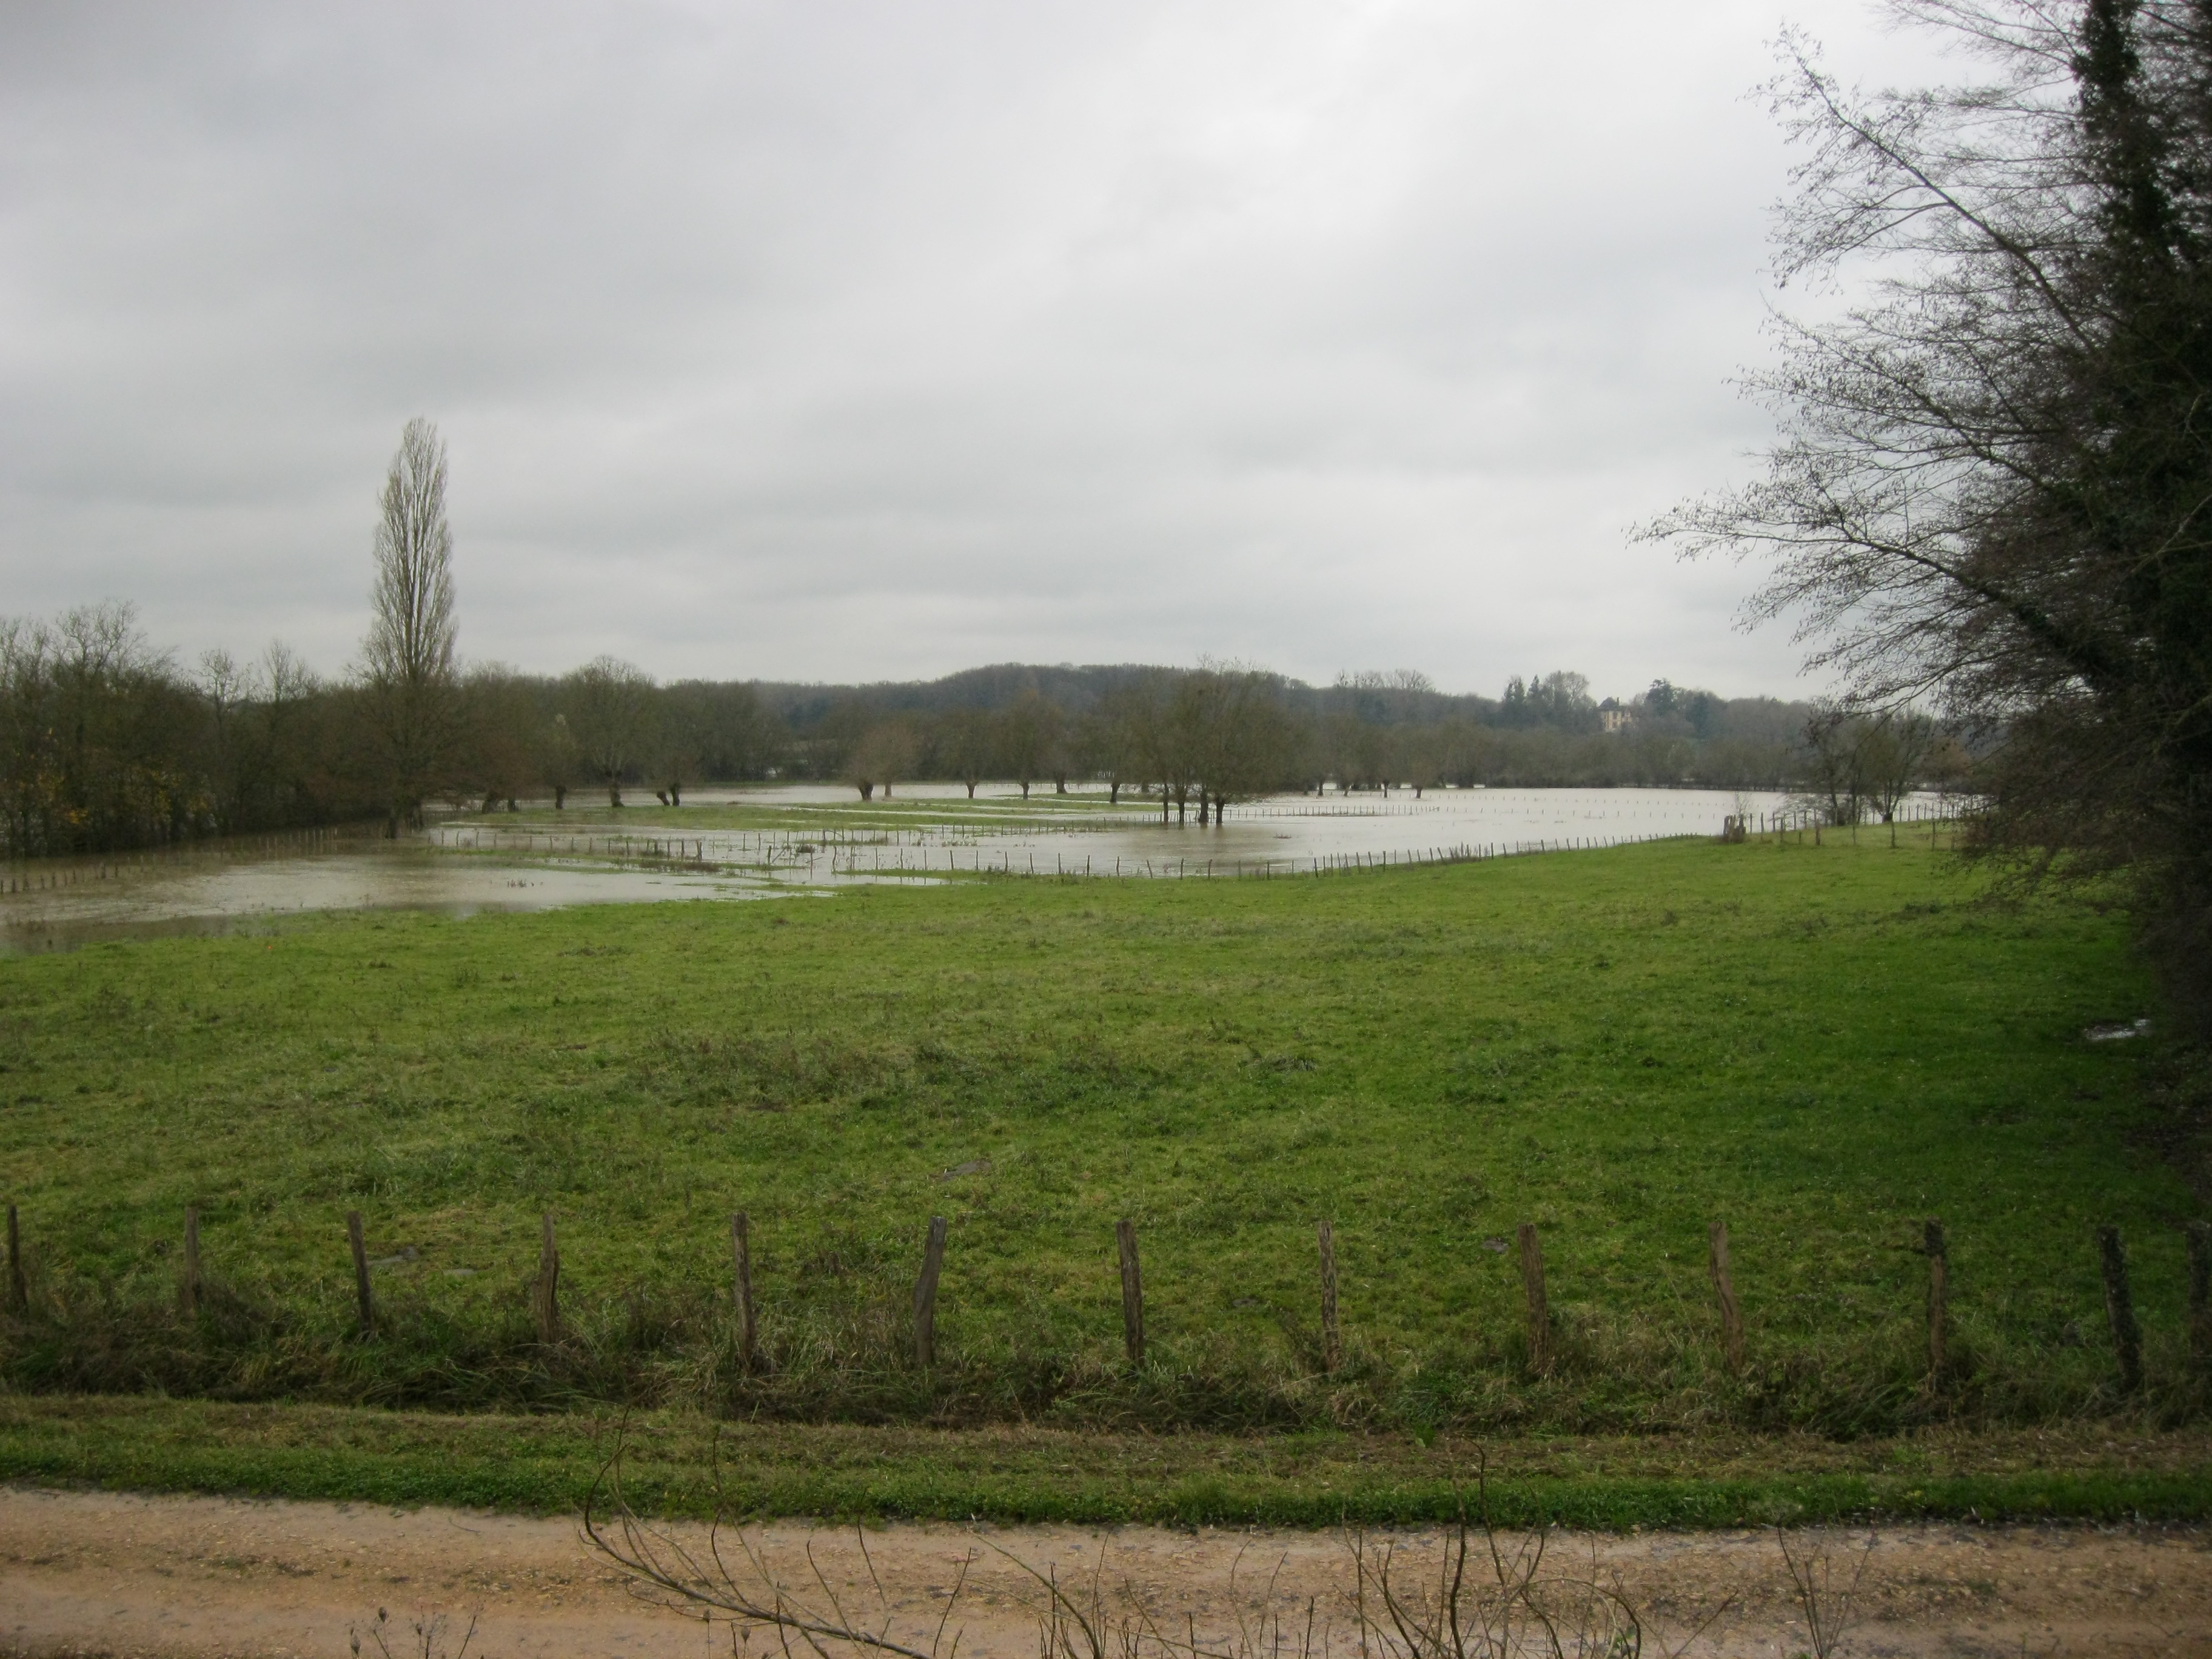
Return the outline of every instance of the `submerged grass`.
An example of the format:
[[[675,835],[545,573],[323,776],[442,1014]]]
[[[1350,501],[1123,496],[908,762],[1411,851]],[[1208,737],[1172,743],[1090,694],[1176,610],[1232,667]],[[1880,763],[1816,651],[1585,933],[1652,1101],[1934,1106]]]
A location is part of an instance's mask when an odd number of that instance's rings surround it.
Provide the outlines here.
[[[2084,1028],[2149,1012],[2151,994],[2116,918],[2069,902],[1995,908],[1950,858],[1913,848],[1681,842],[1487,863],[1248,884],[992,882],[743,905],[611,907],[526,915],[319,917],[256,938],[155,940],[0,963],[0,1182],[24,1208],[32,1307],[0,1324],[0,1376],[14,1389],[534,1411],[619,1402],[762,1419],[1165,1430],[1656,1432],[1714,1425],[1881,1436],[1917,1424],[2193,1419],[2207,1396],[2185,1360],[2182,1224],[2199,1216],[2185,1115],[2147,1084],[2144,1043],[2086,1042]],[[2152,1386],[2136,1401],[2117,1395],[2091,1231],[2110,1221],[2129,1236]],[[1720,1367],[1703,1247],[1711,1218],[1727,1219],[1753,1340],[1742,1377]],[[1541,1227],[1557,1328],[1551,1374],[1527,1376],[1511,1229]],[[1917,1220],[1948,1223],[1955,1322],[1949,1374],[1927,1384]],[[767,1364],[741,1366],[727,1301],[727,1212],[750,1211]],[[908,1296],[928,1215],[951,1219],[933,1370],[911,1364]],[[1122,1364],[1112,1225],[1135,1219],[1147,1284],[1148,1364]],[[562,1230],[565,1333],[540,1344],[526,1298],[544,1210]],[[1334,1220],[1348,1361],[1322,1373],[1312,1228]],[[381,1316],[374,1338],[356,1335],[343,1215],[365,1214]],[[190,1319],[175,1311],[176,1243],[185,1205],[198,1205],[209,1295]]]

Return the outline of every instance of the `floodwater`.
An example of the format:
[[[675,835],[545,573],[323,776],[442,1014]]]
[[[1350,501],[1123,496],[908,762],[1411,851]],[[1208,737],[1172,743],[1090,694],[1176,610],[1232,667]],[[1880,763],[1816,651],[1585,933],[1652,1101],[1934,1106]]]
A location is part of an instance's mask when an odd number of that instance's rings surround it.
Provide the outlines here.
[[[1396,862],[1597,845],[1682,835],[1718,835],[1728,815],[1747,812],[1754,822],[1784,807],[1787,797],[1767,793],[1638,789],[1468,789],[1279,797],[1231,807],[1224,827],[1161,822],[1158,806],[1126,795],[1118,811],[1097,790],[1060,798],[1041,789],[1026,803],[1012,790],[982,790],[972,804],[957,785],[902,787],[893,803],[903,822],[886,830],[879,812],[864,827],[850,820],[861,807],[854,791],[818,786],[692,793],[684,810],[632,804],[619,830],[595,822],[587,833],[503,827],[497,816],[443,826],[433,837],[447,846],[488,852],[665,855],[721,865],[787,867],[793,858],[848,875],[963,872],[1137,877],[1289,873],[1352,862]],[[769,830],[721,830],[686,822],[687,811],[736,803],[805,810],[818,821]],[[958,805],[939,819],[928,810],[940,800]]]
[[[204,846],[112,860],[39,860],[0,871],[0,956],[70,949],[109,939],[256,930],[307,912],[407,908],[455,915],[600,903],[821,896],[850,883],[935,881],[961,872],[1177,878],[1288,873],[1350,865],[1465,858],[1718,832],[1727,814],[1779,812],[1784,796],[1686,790],[1503,789],[1278,798],[1231,807],[1223,828],[1161,823],[1156,804],[1109,807],[1102,792],[1059,798],[1042,790],[1026,805],[1012,789],[984,789],[971,804],[960,786],[902,786],[895,798],[905,823],[889,830],[854,822],[854,792],[821,785],[696,792],[682,809],[632,804],[618,831],[600,822],[562,830],[504,826],[501,816],[452,822],[397,843],[329,832]],[[734,804],[785,808],[798,827],[744,831],[696,827],[696,808]]]

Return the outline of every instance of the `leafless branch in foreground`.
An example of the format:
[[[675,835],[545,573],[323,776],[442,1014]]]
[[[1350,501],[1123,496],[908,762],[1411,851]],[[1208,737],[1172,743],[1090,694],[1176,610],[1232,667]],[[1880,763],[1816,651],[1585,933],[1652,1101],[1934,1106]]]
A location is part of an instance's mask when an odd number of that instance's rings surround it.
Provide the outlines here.
[[[733,1637],[772,1632],[788,1659],[794,1642],[823,1659],[833,1647],[918,1659],[954,1659],[960,1640],[956,1631],[948,1648],[944,1638],[977,1553],[970,1551],[933,1630],[902,1630],[867,1552],[864,1532],[854,1530],[877,1602],[868,1620],[849,1612],[816,1559],[811,1539],[805,1547],[812,1590],[796,1593],[772,1570],[760,1549],[742,1528],[727,1524],[720,1496],[719,1442],[714,1466],[718,1505],[702,1553],[687,1546],[672,1531],[641,1520],[625,1501],[621,1483],[624,1445],[620,1438],[587,1497],[580,1527],[588,1542],[625,1573],[642,1598],[688,1617],[730,1622]]]
[[[1870,1533],[1850,1565],[1848,1581],[1844,1579],[1835,1552],[1823,1540],[1800,1538],[1794,1549],[1789,1530],[1778,1526],[1776,1534],[1796,1597],[1807,1626],[1813,1659],[1826,1659],[1840,1651],[1843,1638],[1855,1618],[1859,1586],[1877,1539]]]
[[[1596,1556],[1559,1571],[1549,1528],[1515,1535],[1500,1532],[1490,1517],[1486,1473],[1479,1472],[1474,1514],[1462,1504],[1433,1566],[1407,1573],[1400,1542],[1347,1533],[1352,1586],[1333,1598],[1283,1596],[1280,1558],[1263,1579],[1245,1575],[1242,1552],[1231,1569],[1226,1614],[1202,1622],[1194,1608],[1157,1607],[1128,1582],[1111,1583],[1103,1542],[1088,1576],[1070,1580],[979,1535],[933,1626],[922,1620],[902,1627],[860,1531],[855,1537],[876,1601],[866,1618],[847,1607],[806,1541],[810,1589],[793,1589],[742,1527],[728,1524],[721,1504],[719,1448],[714,1466],[718,1508],[702,1549],[637,1517],[623,1497],[620,1440],[586,1501],[583,1534],[649,1601],[692,1618],[730,1622],[733,1638],[769,1632],[789,1659],[801,1648],[826,1659],[832,1649],[921,1659],[955,1659],[961,1638],[952,1619],[972,1568],[988,1548],[1034,1583],[1038,1659],[1327,1659],[1337,1649],[1370,1659],[1639,1659],[1647,1649],[1671,1659],[1695,1646],[1735,1603],[1732,1596],[1717,1604],[1678,1644],[1669,1646]]]
[[[422,1613],[410,1622],[410,1632],[413,1639],[402,1650],[411,1659],[465,1659],[477,1632],[482,1610],[472,1613],[459,1648],[449,1652],[441,1644],[449,1621],[443,1613]],[[384,1633],[391,1622],[388,1611],[381,1607],[366,1628],[380,1659],[396,1659]],[[361,1626],[349,1627],[350,1653],[356,1659],[364,1653]]]

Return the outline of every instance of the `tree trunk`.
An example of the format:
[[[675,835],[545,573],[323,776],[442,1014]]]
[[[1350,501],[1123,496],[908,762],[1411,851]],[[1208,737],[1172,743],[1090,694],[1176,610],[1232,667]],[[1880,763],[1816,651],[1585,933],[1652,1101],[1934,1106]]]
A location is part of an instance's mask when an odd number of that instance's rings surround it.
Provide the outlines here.
[[[1109,781],[1109,805],[1117,805],[1119,790],[1121,786],[1119,780]]]
[[[681,805],[681,784],[672,782],[670,786],[671,805],[680,808]]]
[[[965,781],[967,797],[972,800],[975,796],[977,785],[976,781]]]
[[[607,787],[610,808],[621,808],[623,805],[623,798],[619,783],[611,781]]]
[[[565,810],[565,799],[568,789],[566,785],[556,785],[554,789],[556,811]]]

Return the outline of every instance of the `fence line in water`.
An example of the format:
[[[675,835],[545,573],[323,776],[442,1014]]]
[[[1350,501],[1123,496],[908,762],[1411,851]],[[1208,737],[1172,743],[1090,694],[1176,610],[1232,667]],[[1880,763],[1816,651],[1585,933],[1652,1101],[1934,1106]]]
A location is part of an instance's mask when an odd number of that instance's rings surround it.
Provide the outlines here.
[[[1115,856],[1109,867],[1094,854],[1078,859],[1055,851],[1049,867],[1041,867],[1036,850],[1027,849],[1018,861],[1012,848],[994,854],[981,847],[945,846],[941,864],[924,840],[904,847],[856,838],[797,844],[761,842],[753,848],[769,860],[757,867],[709,858],[705,839],[574,836],[553,838],[567,844],[547,849],[556,854],[651,858],[708,872],[750,867],[783,868],[830,878],[968,875],[1069,879],[1247,879],[1324,876],[1366,871],[1437,866],[1548,853],[1596,850],[1664,841],[1707,838],[1695,832],[1667,830],[1623,836],[1587,836],[1456,843],[1449,846],[1265,859],[1194,858],[1186,854],[1173,860],[1126,854]],[[1940,824],[1950,821],[1929,815],[1911,822]],[[775,862],[779,852],[790,854],[787,866]]]
[[[829,876],[933,875],[931,830],[870,830],[832,826],[809,836],[768,830],[717,832],[694,837],[578,834],[492,827],[443,828],[431,832],[435,843],[453,849],[659,861],[708,872],[753,866],[720,856],[723,849],[758,854],[766,871],[805,869],[811,878],[825,860]],[[1117,854],[1112,876],[1182,879],[1268,878],[1463,863],[1547,852],[1590,850],[1698,836],[1697,831],[1667,830],[1631,835],[1548,837],[1266,859],[1179,858],[1173,861]],[[328,850],[337,840],[366,838],[325,827],[157,848],[52,869],[19,863],[0,877],[0,895],[38,891],[118,878],[127,872],[193,856],[251,857]],[[944,845],[945,873],[1103,878],[1102,861],[1086,854],[1079,867],[1066,854],[1055,852],[1050,872],[1039,871],[1033,849],[1018,867],[1009,849],[994,860],[979,845],[963,866],[957,842]],[[1757,835],[1819,836],[1823,829],[1850,830],[1953,823],[1955,815],[1933,805],[1900,811],[1887,825],[1826,824],[1812,808],[1760,814]],[[1293,811],[1286,816],[1329,817],[1336,814]]]
[[[306,829],[176,842],[107,854],[87,856],[54,855],[41,859],[11,860],[0,875],[0,895],[45,890],[119,878],[128,872],[192,860],[252,859],[288,853],[304,854],[326,850],[339,839],[360,839],[363,833],[358,827],[319,826]]]

